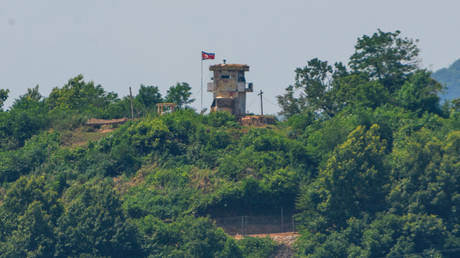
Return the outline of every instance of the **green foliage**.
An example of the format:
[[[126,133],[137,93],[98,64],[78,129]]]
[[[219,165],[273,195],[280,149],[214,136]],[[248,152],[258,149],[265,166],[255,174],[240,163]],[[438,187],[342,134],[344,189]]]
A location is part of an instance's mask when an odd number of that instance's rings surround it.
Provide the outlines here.
[[[337,77],[334,82],[335,95],[336,101],[336,105],[341,108],[349,106],[355,107],[357,106],[375,108],[384,104],[389,101],[389,93],[381,83],[377,81],[373,81],[368,79],[366,75],[360,74],[352,74],[352,75]]]
[[[242,257],[240,250],[236,246],[233,239],[227,237],[221,229],[216,229],[210,220],[206,218],[195,218],[188,216],[182,218],[173,223],[167,224],[151,216],[147,216],[139,222],[139,227],[144,237],[144,249],[147,250],[151,257],[163,257],[167,256],[180,257]]]
[[[446,233],[446,229],[442,220],[434,216],[430,216],[421,214],[409,214],[404,216],[400,216],[391,214],[382,214],[370,223],[367,219],[360,219],[352,218],[348,220],[346,227],[342,230],[334,231],[328,234],[320,233],[306,232],[298,243],[298,248],[304,252],[300,254],[307,257],[388,257],[407,256],[422,257],[429,256],[440,257],[443,253],[447,257],[455,257],[459,253],[454,249],[444,249],[449,243],[449,237]]]
[[[329,227],[336,228],[341,228],[349,217],[359,217],[363,211],[373,213],[383,208],[381,204],[385,197],[386,184],[388,180],[388,175],[383,163],[386,145],[385,140],[381,139],[378,125],[374,125],[367,130],[361,126],[352,131],[345,142],[336,148],[333,155],[329,158],[325,169],[320,172],[317,179],[305,188],[297,203],[297,208],[302,212],[298,219],[307,229],[316,231],[320,227],[325,229]],[[363,185],[370,186],[363,189]]]
[[[47,257],[48,255],[53,253],[55,242],[53,231],[53,225],[48,214],[45,213],[43,205],[36,201],[29,205],[27,209],[23,215],[19,217],[17,223],[22,226],[13,232],[10,239],[6,244],[6,249],[4,253],[6,256],[27,257]]]
[[[101,85],[94,85],[94,82],[85,82],[83,76],[84,75],[79,75],[67,81],[69,82],[61,88],[54,88],[47,99],[47,104],[50,109],[75,110],[82,112],[101,112],[101,109],[105,108],[117,98],[117,94],[113,93],[106,93],[103,89]]]
[[[65,196],[65,198],[70,199],[67,205],[65,214],[59,218],[57,225],[57,235],[56,256],[73,256],[81,254],[87,254],[95,256],[126,257],[132,257],[143,256],[137,240],[137,235],[136,228],[127,221],[121,209],[121,203],[112,189],[112,185],[105,183],[98,183],[93,185],[76,186],[68,191],[71,196]]]
[[[398,98],[400,102],[406,108],[415,111],[421,112],[426,111],[440,114],[439,100],[438,93],[442,88],[441,84],[431,78],[431,74],[429,72],[421,70],[412,75],[403,85],[399,93]]]
[[[37,169],[44,163],[47,161],[52,152],[56,151],[60,142],[58,134],[45,132],[36,136],[35,136],[28,140],[23,148],[12,151],[4,151],[0,152],[0,180],[10,182],[14,181],[22,175],[25,175]]]
[[[196,99],[191,98],[192,93],[191,92],[191,88],[188,83],[182,82],[183,83],[178,83],[174,86],[172,86],[168,89],[167,94],[165,98],[167,102],[171,102],[177,104],[178,108],[182,108],[191,103]]]
[[[3,226],[2,234],[0,237],[0,254],[4,254],[6,257],[21,256],[46,257],[54,252],[56,239],[53,231],[59,217],[63,211],[62,206],[57,199],[57,193],[51,190],[46,187],[44,177],[33,177],[29,178],[21,177],[11,187],[6,194],[5,202],[0,207],[0,212],[2,215],[0,219]]]
[[[235,123],[236,119],[231,113],[227,112],[213,112],[208,115],[203,117],[203,123],[210,126],[215,127],[237,127],[238,125],[239,124]]]
[[[306,105],[305,98],[299,97],[298,99],[296,96],[296,90],[292,84],[285,89],[286,93],[282,95],[277,96],[277,100],[282,109],[278,114],[283,115],[289,117],[296,114],[300,113],[305,110]]]
[[[156,106],[156,104],[162,102],[162,97],[157,86],[146,86],[141,84],[138,95],[136,96],[136,100],[140,102],[143,106],[150,109],[154,109]]]
[[[188,213],[187,208],[192,205],[194,200],[190,197],[197,197],[198,193],[196,190],[186,187],[190,180],[188,171],[184,169],[178,169],[176,170],[168,169],[166,170],[159,170],[148,176],[145,183],[132,188],[125,196],[124,207],[130,217],[135,218],[141,218],[148,215],[152,215],[161,219],[174,219],[182,216]]]
[[[305,98],[306,98],[305,102],[312,106],[313,110],[318,111],[318,110],[323,111],[330,116],[334,114],[335,112],[331,99],[332,98],[332,94],[329,83],[331,78],[333,75],[333,71],[332,66],[328,65],[326,61],[321,61],[317,59],[313,59],[309,61],[307,66],[302,69],[296,69],[296,80],[295,87],[303,89]]]
[[[298,249],[305,256],[352,256],[379,257],[415,254],[457,256],[458,240],[457,225],[457,192],[458,182],[456,178],[458,169],[454,164],[458,164],[457,131],[443,131],[447,124],[434,115],[426,115],[419,119],[398,113],[402,110],[386,110],[379,107],[374,114],[361,121],[383,121],[394,134],[391,138],[382,128],[378,134],[358,137],[357,131],[351,134],[355,138],[364,140],[364,146],[350,138],[336,148],[316,180],[300,189],[302,193],[297,201],[297,207],[301,212],[297,216],[305,231],[298,243]],[[348,151],[351,155],[351,159],[343,159]],[[393,139],[391,145],[385,143],[385,139]],[[356,168],[362,168],[360,172],[354,172]],[[363,154],[358,149],[366,150]],[[344,150],[345,145],[350,151]],[[451,153],[456,153],[454,159]]]
[[[23,146],[26,140],[43,129],[47,127],[48,123],[47,111],[43,101],[42,97],[38,91],[38,85],[32,89],[28,89],[28,93],[16,100],[9,112],[4,112],[0,113],[0,134],[1,138],[0,143],[1,148],[12,149]]]
[[[6,89],[0,89],[0,111],[2,111],[2,109],[4,102],[5,101],[7,100],[9,91],[8,89],[4,90]]]
[[[390,32],[384,32],[380,30],[371,36],[365,35],[359,38],[355,47],[355,52],[350,58],[349,64],[354,72],[363,73],[367,74],[372,79],[376,79],[386,87],[390,93],[397,91],[402,85],[409,75],[413,73],[417,68],[419,50],[414,41],[400,36],[400,31]]]
[[[355,49],[355,53],[350,57],[349,64],[351,71],[347,71],[343,64],[337,63],[333,66],[316,58],[309,61],[305,67],[296,69],[295,85],[286,88],[286,94],[278,96],[278,102],[282,109],[280,113],[289,117],[307,110],[329,117],[335,116],[339,111],[349,108],[364,107],[375,108],[387,104],[398,104],[408,107],[416,106],[424,111],[435,112],[439,114],[438,101],[436,94],[440,89],[440,85],[434,81],[429,79],[429,73],[418,69],[417,62],[419,50],[413,40],[401,37],[399,31],[391,32],[384,32],[380,30],[371,36],[365,35],[358,39]]]
[[[163,98],[157,86],[146,86],[141,83],[138,95],[134,98],[133,107],[135,111],[135,116],[139,117],[140,115],[144,116],[148,115],[152,113],[156,113],[156,104],[163,102]],[[128,99],[126,97],[125,101],[127,106]],[[129,110],[130,108],[125,107]]]
[[[337,104],[334,100],[335,96],[331,83],[334,77],[347,73],[343,65],[339,63],[335,65],[335,69],[325,61],[324,62],[316,58],[309,61],[307,65],[303,68],[296,68],[295,86],[288,86],[286,95],[278,96],[278,101],[282,108],[281,114],[289,116],[304,110],[309,109],[316,112],[322,112],[329,116],[333,116],[337,111]],[[295,90],[300,90],[300,96],[297,98],[294,97]]]
[[[253,258],[262,257],[271,257],[273,254],[277,249],[277,247],[273,240],[267,237],[265,238],[260,238],[246,237],[238,241],[238,245],[241,249],[243,257]]]
[[[0,89],[0,112],[3,111],[3,103],[5,103],[5,102],[8,98],[8,93],[10,92],[7,88],[6,90],[4,89]]]
[[[141,88],[140,86],[139,92],[136,97],[136,100],[140,102],[144,107],[152,109],[155,108],[156,104],[162,102],[163,100],[160,91],[157,86],[146,86],[142,84],[141,83]]]
[[[457,101],[449,102],[440,107],[437,95],[440,87],[428,71],[418,68],[416,62],[418,50],[412,40],[401,37],[399,32],[380,32],[358,39],[355,53],[351,58],[349,71],[341,64],[332,65],[318,59],[310,60],[305,67],[297,69],[295,82],[279,100],[287,121],[262,128],[242,127],[230,113],[220,112],[204,115],[183,107],[192,102],[189,85],[181,83],[170,88],[165,100],[177,103],[181,108],[175,112],[159,116],[154,114],[155,104],[163,100],[157,86],[142,86],[133,101],[135,119],[108,132],[82,126],[88,118],[118,118],[130,115],[130,97],[120,98],[92,82],[85,82],[82,76],[75,77],[61,88],[55,88],[49,97],[42,96],[37,85],[12,103],[10,110],[0,111],[0,257],[61,257],[66,256],[97,257],[271,257],[278,247],[269,239],[246,238],[237,242],[214,225],[213,217],[264,215],[278,215],[281,207],[287,214],[296,213],[296,227],[302,234],[294,246],[300,257],[370,257],[415,256],[458,257],[460,245],[460,115]],[[69,134],[89,138],[94,140],[78,144],[69,144]],[[8,92],[2,89],[0,98],[3,102]]]
[[[126,133],[131,136],[129,144],[131,144],[138,152],[143,153],[148,153],[154,150],[166,150],[168,142],[171,137],[169,130],[162,120],[158,119],[152,119],[150,120],[145,120],[135,124],[128,128]]]

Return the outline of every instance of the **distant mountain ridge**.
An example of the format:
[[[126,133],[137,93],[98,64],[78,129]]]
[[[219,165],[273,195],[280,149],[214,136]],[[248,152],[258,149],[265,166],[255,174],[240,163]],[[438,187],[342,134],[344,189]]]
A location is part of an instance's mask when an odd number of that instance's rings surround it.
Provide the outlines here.
[[[441,95],[442,99],[452,100],[453,99],[460,98],[460,58],[447,68],[443,68],[433,73],[432,77],[447,87]]]

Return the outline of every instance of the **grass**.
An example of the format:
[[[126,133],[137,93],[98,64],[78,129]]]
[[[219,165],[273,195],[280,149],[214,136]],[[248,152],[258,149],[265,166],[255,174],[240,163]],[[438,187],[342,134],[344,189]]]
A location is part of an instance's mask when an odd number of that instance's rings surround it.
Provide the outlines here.
[[[70,147],[76,147],[85,146],[88,142],[93,141],[97,141],[104,137],[114,130],[113,128],[104,126],[100,128],[94,128],[86,126],[82,126],[74,130],[66,130],[60,131],[62,143],[63,146]]]

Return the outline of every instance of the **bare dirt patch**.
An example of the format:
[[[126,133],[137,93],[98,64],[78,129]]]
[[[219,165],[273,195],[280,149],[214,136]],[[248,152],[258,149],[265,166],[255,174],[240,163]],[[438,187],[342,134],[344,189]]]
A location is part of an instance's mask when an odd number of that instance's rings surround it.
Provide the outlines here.
[[[253,234],[242,236],[243,235],[238,235],[232,236],[237,240],[241,239],[245,237],[257,237],[261,238],[268,237],[270,238],[279,244],[284,244],[290,246],[291,246],[300,235],[299,233],[295,232],[285,232],[283,233],[261,234]]]
[[[295,252],[292,246],[296,240],[296,239],[301,235],[296,232],[286,232],[282,233],[262,234],[253,234],[242,236],[243,235],[238,235],[232,236],[236,239],[239,240],[245,237],[258,237],[262,238],[267,237],[271,238],[274,241],[279,244],[277,251],[273,254],[272,258],[286,258],[293,257],[295,256]]]
[[[76,147],[84,146],[90,141],[98,141],[109,133],[114,131],[117,128],[113,128],[110,126],[102,126],[98,129],[94,129],[85,126],[70,130],[60,131],[63,146]]]

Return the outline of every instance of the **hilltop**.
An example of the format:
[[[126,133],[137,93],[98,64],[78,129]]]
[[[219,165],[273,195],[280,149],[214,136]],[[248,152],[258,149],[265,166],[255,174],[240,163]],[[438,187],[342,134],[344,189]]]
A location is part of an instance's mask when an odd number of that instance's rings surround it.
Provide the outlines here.
[[[451,100],[455,99],[460,98],[460,59],[457,60],[447,68],[443,68],[433,73],[432,77],[441,83],[446,87],[445,91],[442,93],[441,98]]]
[[[302,257],[367,257],[418,256],[456,257],[460,255],[460,106],[453,101],[441,106],[438,94],[442,87],[429,72],[417,66],[418,48],[413,40],[402,37],[400,32],[379,32],[359,38],[348,65],[315,59],[296,69],[294,81],[278,99],[285,120],[266,126],[244,126],[229,112],[201,114],[186,106],[192,102],[189,85],[185,83],[174,84],[163,97],[156,86],[143,86],[133,98],[134,118],[123,124],[98,126],[88,125],[88,118],[118,119],[130,116],[130,99],[105,90],[101,85],[85,81],[81,75],[54,89],[49,96],[41,96],[38,87],[31,88],[8,109],[0,112],[0,257],[51,257],[267,257],[295,253]],[[267,235],[272,232],[249,231],[289,231],[289,248],[268,238],[241,237]],[[155,104],[166,100],[178,106],[178,111],[160,115],[155,112]],[[8,90],[0,90],[2,100],[7,98]]]

